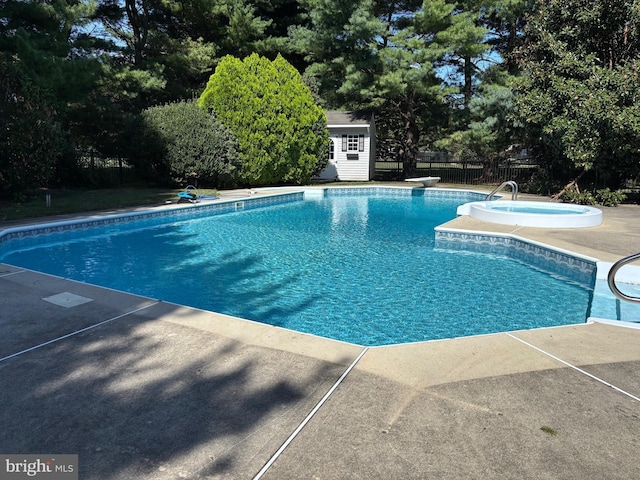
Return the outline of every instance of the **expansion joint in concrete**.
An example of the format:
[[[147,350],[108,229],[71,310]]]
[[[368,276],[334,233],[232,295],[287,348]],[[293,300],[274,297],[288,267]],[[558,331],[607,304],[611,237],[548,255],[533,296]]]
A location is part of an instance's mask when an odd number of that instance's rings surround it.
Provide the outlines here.
[[[125,313],[111,318],[98,323],[72,332],[67,334],[42,343],[4,357],[0,358],[0,362],[7,360],[32,351],[57,342],[71,337],[90,330],[100,326],[138,312],[148,308],[159,303],[158,301],[144,306]]]
[[[595,380],[636,401],[640,402],[640,398],[586,371],[559,358],[548,352],[525,341],[510,333],[506,333],[506,335],[551,358],[576,371],[589,377],[594,380]]]
[[[252,480],[260,480],[267,471],[288,446],[295,438],[333,393],[351,371],[370,348],[365,347],[358,356],[349,366],[341,376],[334,384],[293,432]]]

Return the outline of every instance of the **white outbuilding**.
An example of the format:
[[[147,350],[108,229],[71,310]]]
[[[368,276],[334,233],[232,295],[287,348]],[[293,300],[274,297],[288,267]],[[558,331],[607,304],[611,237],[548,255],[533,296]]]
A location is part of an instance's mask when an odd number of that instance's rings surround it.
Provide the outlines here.
[[[329,154],[328,165],[316,178],[320,180],[355,181],[368,181],[372,179],[375,173],[376,145],[375,123],[373,114],[366,112],[326,111],[327,125],[331,141]]]

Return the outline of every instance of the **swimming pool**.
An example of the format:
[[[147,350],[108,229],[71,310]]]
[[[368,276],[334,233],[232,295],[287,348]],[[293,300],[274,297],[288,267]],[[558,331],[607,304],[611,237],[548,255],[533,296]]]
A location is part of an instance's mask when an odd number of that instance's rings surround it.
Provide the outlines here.
[[[558,272],[552,265],[530,265],[523,259],[500,252],[489,253],[455,249],[436,244],[435,227],[455,217],[458,205],[475,199],[474,195],[409,189],[327,189],[323,194],[302,196],[253,208],[250,201],[233,202],[210,211],[194,207],[156,217],[116,219],[96,227],[61,225],[36,235],[20,234],[0,244],[0,261],[72,279],[362,345],[384,345],[586,322],[592,286],[589,275],[575,276],[569,271]]]

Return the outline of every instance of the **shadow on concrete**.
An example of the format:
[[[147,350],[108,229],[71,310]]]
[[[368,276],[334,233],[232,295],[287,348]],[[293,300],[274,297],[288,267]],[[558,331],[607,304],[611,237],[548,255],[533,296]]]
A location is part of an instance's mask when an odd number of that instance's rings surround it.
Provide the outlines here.
[[[117,478],[196,478],[214,475],[229,475],[233,478],[249,478],[259,470],[343,371],[344,367],[284,352],[255,347],[195,329],[130,315],[117,321],[0,363],[0,420],[3,430],[0,440],[0,451],[4,453],[78,453],[80,461],[80,478],[112,479]]]

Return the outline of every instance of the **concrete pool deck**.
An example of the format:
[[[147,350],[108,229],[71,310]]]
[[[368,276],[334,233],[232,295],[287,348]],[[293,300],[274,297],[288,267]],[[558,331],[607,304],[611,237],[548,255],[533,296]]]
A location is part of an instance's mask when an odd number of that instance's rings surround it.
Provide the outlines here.
[[[78,454],[81,479],[265,478],[270,479],[417,478],[534,478],[538,479],[635,478],[640,464],[640,330],[597,323],[368,349],[127,294],[0,264],[0,453]],[[452,228],[509,233],[609,262],[640,251],[640,206],[623,206],[604,209],[604,224],[584,229],[556,230],[494,225],[461,216],[446,225]]]

